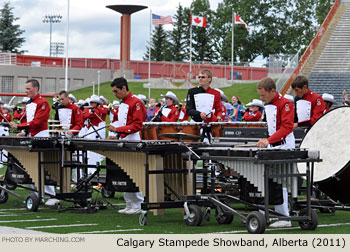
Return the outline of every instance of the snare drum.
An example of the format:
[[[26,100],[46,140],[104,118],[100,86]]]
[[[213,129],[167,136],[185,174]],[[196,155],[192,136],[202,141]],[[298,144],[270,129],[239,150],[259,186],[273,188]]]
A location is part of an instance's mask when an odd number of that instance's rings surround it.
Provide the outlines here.
[[[159,137],[160,134],[173,133],[177,133],[181,132],[187,134],[200,136],[200,130],[202,127],[203,123],[199,122],[145,122],[143,123],[142,134],[142,139],[145,140],[169,140],[177,142],[178,140],[179,139],[174,139],[162,137]],[[195,140],[184,140],[184,142],[193,142],[197,140]]]
[[[210,125],[213,137],[222,137],[223,135],[224,128],[237,128],[241,127],[254,128],[265,127],[267,126],[266,122],[211,122]]]

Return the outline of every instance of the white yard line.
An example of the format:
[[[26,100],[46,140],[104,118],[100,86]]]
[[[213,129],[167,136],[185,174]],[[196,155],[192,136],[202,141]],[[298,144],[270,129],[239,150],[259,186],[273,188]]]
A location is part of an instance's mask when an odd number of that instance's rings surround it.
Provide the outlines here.
[[[72,227],[89,226],[95,226],[99,224],[69,224],[67,225],[56,225],[44,226],[40,226],[26,227],[26,229],[37,229],[54,228],[59,228]]]
[[[335,223],[333,224],[326,224],[318,225],[317,228],[329,227],[336,226],[346,226],[350,225],[350,223]],[[211,234],[225,234],[242,233],[247,233],[247,231],[245,230],[237,230],[233,231],[228,231],[222,232],[208,233]],[[265,230],[265,231],[269,231],[286,230],[296,230],[301,228],[299,227],[288,227],[286,228],[270,228]]]
[[[16,208],[14,209],[1,209],[1,211],[15,211],[22,210],[26,210],[26,208]]]
[[[0,221],[0,223],[6,223],[21,222],[30,222],[45,221],[54,221],[58,219],[54,218],[51,218],[53,219],[37,219],[21,220],[12,220]]]
[[[93,234],[106,233],[121,232],[137,231],[141,231],[144,229],[121,229],[117,230],[109,230],[95,231],[81,232],[76,233],[78,234]],[[77,234],[75,233],[70,233],[73,234]]]
[[[4,226],[0,226],[0,234],[7,234],[5,235],[12,234],[47,234],[46,232],[31,230],[29,230],[18,228]]]

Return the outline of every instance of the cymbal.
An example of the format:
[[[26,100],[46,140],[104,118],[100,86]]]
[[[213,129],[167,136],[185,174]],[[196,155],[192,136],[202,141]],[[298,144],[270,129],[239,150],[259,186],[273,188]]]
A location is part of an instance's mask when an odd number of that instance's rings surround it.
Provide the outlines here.
[[[196,135],[188,134],[181,132],[177,132],[179,133],[168,133],[160,134],[159,136],[161,137],[177,139],[182,140],[198,140],[202,138],[202,137]]]

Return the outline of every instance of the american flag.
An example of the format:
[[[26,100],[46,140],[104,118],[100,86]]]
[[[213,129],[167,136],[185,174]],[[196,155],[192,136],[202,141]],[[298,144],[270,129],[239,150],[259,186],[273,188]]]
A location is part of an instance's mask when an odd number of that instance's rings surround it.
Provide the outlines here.
[[[156,25],[173,24],[172,19],[172,17],[170,15],[165,17],[154,14],[152,14],[152,24],[155,25]]]

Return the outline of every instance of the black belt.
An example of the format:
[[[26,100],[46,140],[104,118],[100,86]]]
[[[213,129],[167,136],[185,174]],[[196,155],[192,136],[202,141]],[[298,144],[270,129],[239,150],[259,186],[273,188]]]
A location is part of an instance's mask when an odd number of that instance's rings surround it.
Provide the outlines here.
[[[284,140],[282,141],[281,141],[270,144],[273,148],[274,147],[281,145],[286,144],[286,141]]]

